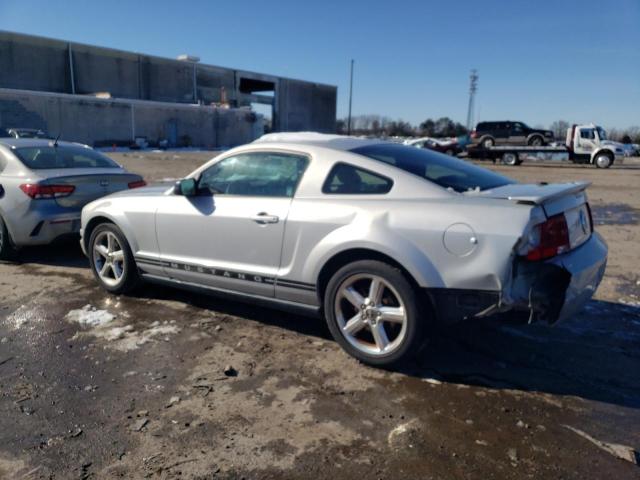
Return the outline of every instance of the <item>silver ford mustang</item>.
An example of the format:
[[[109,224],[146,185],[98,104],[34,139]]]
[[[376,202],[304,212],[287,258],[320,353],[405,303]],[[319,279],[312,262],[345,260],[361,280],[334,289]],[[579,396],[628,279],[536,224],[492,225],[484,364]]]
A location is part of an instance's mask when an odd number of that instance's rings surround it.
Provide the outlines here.
[[[118,294],[131,290],[142,279],[228,295],[307,311],[322,312],[334,337],[348,353],[371,365],[392,365],[419,349],[429,323],[446,323],[512,310],[528,311],[531,319],[553,322],[573,314],[592,297],[604,273],[608,246],[594,229],[583,183],[526,185],[449,156],[397,144],[332,135],[293,133],[267,135],[250,144],[236,148],[215,158],[172,187],[151,187],[115,194],[90,203],[82,211],[82,245],[97,280],[106,290]]]
[[[145,185],[141,176],[126,171],[114,161],[85,145],[37,138],[0,138],[0,259],[8,259],[15,251],[16,247],[47,244],[61,236],[78,233],[80,226],[80,211],[86,204],[98,198],[121,190]]]

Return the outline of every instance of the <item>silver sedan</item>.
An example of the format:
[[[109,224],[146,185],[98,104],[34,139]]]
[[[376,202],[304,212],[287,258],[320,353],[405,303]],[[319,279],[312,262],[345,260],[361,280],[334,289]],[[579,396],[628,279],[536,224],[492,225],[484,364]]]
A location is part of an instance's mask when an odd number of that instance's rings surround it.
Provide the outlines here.
[[[61,236],[80,232],[80,210],[88,203],[100,197],[122,190],[146,185],[141,177],[127,172],[114,161],[85,145],[42,139],[26,139],[0,138],[0,259],[7,259],[21,246],[47,244]]]
[[[142,279],[298,310],[323,314],[335,339],[353,356],[372,365],[392,365],[418,350],[429,324],[454,322],[511,310],[527,310],[532,320],[554,322],[575,313],[593,294],[604,274],[608,247],[593,227],[584,183],[524,185],[464,161],[430,151],[396,144],[330,135],[304,133],[268,135],[253,143],[229,151],[207,163],[171,188],[152,187],[112,195],[87,205],[82,212],[82,243],[97,281],[107,290],[118,294],[132,290]]]

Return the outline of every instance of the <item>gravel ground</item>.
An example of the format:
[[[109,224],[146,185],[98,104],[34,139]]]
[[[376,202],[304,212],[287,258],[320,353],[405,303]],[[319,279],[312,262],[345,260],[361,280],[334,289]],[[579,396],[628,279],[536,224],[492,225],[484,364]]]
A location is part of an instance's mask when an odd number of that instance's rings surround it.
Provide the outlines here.
[[[526,164],[514,168],[489,166],[524,182],[591,180],[589,192],[597,227],[609,243],[610,257],[605,280],[583,313],[557,326],[520,325],[508,318],[458,325],[434,339],[413,363],[400,372],[371,369],[346,356],[333,341],[322,321],[165,288],[147,287],[130,297],[110,297],[97,287],[75,242],[24,250],[16,263],[0,264],[0,479],[134,478],[255,479],[319,478],[372,479],[640,478],[636,451],[640,450],[640,257],[636,252],[640,239],[640,163],[632,161],[605,171],[562,164]],[[181,177],[217,153],[213,152],[113,153],[113,158],[154,183]]]

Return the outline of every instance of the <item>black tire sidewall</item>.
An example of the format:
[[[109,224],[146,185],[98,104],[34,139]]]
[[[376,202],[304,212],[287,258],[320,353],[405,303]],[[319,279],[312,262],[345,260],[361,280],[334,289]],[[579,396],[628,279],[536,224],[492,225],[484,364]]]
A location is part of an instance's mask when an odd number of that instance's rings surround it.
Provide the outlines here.
[[[418,352],[423,338],[423,322],[420,318],[419,303],[416,291],[401,271],[391,265],[375,260],[361,260],[348,264],[337,271],[329,281],[323,303],[325,319],[333,337],[347,353],[366,364],[381,367],[389,367],[398,365],[409,359],[412,355]],[[399,348],[390,354],[382,356],[372,356],[358,350],[349,343],[340,331],[334,311],[335,296],[340,285],[349,277],[358,274],[371,274],[380,276],[390,283],[400,296],[407,312],[407,329],[405,339]]]
[[[101,287],[110,292],[115,294],[126,293],[132,290],[137,286],[139,279],[137,268],[134,258],[129,245],[123,233],[115,224],[107,223],[103,223],[94,228],[91,234],[89,243],[88,254],[91,271]],[[120,282],[113,286],[104,283],[95,269],[94,262],[94,243],[96,238],[99,234],[107,231],[114,234],[124,252],[124,274]]]
[[[15,249],[12,242],[9,232],[4,219],[0,215],[0,234],[2,237],[2,243],[0,246],[0,260],[10,260],[14,257],[15,253]]]

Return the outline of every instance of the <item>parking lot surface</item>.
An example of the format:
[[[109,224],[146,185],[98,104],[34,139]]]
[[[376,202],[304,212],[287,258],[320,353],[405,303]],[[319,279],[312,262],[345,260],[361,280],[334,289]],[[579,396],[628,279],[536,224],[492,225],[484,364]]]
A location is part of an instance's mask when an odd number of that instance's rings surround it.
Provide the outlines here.
[[[308,478],[381,479],[640,478],[637,453],[640,445],[640,164],[632,163],[605,170],[570,165],[526,163],[519,167],[485,165],[525,182],[586,180],[594,183],[588,191],[596,225],[610,246],[609,264],[600,290],[582,313],[557,326],[523,325],[509,317],[462,324],[441,333],[401,372],[367,368],[349,357],[331,339],[323,321],[172,289],[147,286],[132,296],[112,297],[98,288],[76,241],[22,251],[16,262],[0,264],[0,478],[126,478],[269,479]],[[153,182],[168,182],[185,174],[216,154],[212,152],[110,153],[114,159]]]

